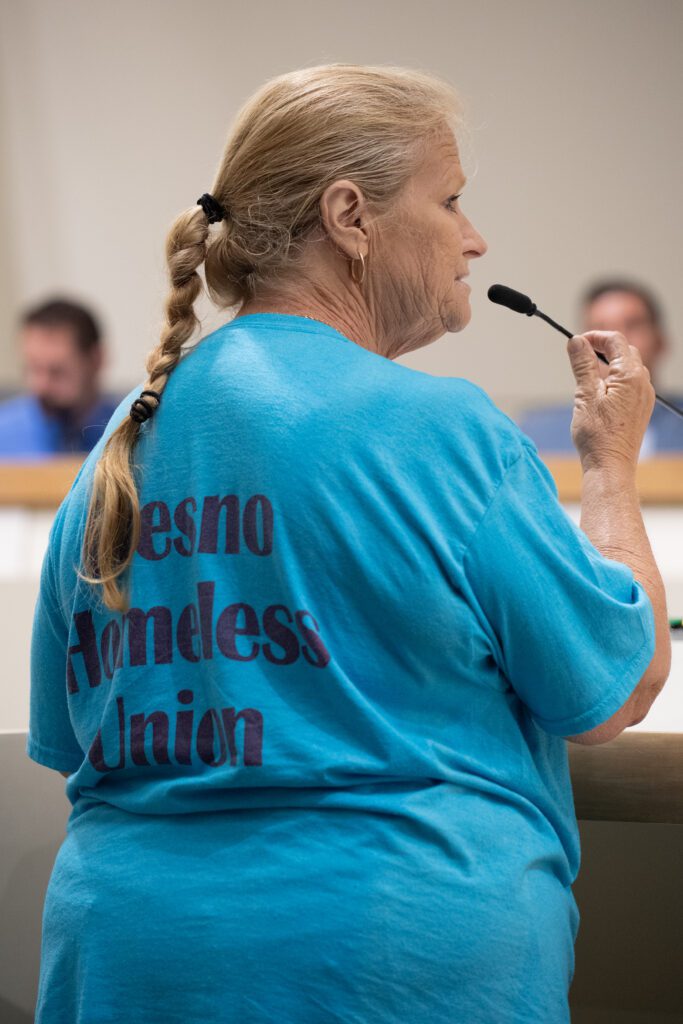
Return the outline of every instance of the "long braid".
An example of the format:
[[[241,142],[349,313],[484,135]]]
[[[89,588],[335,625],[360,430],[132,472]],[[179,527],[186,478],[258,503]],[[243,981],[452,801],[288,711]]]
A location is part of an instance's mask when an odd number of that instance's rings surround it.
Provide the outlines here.
[[[171,289],[165,305],[166,323],[159,344],[149,355],[145,366],[150,378],[145,386],[161,392],[174,368],[180,359],[182,346],[192,334],[199,322],[194,310],[194,304],[202,289],[202,281],[196,269],[204,262],[209,226],[205,214],[200,210],[194,210],[189,217],[185,215],[178,218],[167,237],[166,254]]]
[[[140,433],[140,424],[128,415],[111,434],[96,465],[83,545],[83,572],[78,575],[85,582],[102,586],[103,602],[109,609],[126,612],[130,602],[116,581],[130,564],[139,541],[140,527],[140,506],[133,470],[133,452]],[[166,321],[159,344],[150,352],[146,362],[148,377],[143,390],[154,390],[161,394],[181,356],[183,344],[190,338],[199,322],[193,306],[203,287],[197,269],[205,260],[209,224],[205,212],[195,208],[181,214],[173,224],[166,241],[166,256],[171,287],[165,306]],[[156,403],[156,399],[146,397],[144,401]]]

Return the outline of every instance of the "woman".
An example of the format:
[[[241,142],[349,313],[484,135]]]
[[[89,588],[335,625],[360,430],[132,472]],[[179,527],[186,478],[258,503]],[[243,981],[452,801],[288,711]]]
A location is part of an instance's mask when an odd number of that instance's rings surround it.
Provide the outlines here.
[[[171,289],[161,341],[147,359],[147,380],[123,401],[58,511],[46,554],[34,627],[29,757],[65,773],[73,808],[45,900],[38,1024],[219,1021],[261,1022],[565,1022],[578,916],[571,889],[580,863],[564,736],[591,741],[630,724],[633,693],[655,654],[654,605],[627,565],[605,559],[566,515],[534,446],[478,387],[461,378],[433,377],[392,361],[463,326],[470,320],[468,267],[487,247],[458,205],[464,179],[458,156],[459,105],[449,85],[409,69],[336,64],[291,72],[268,82],[239,115],[212,189],[173,223],[167,247]],[[574,427],[585,459],[600,469],[601,437],[611,422],[630,419],[618,446],[606,446],[604,466],[627,473],[655,401],[646,370],[619,335],[603,337],[616,385],[597,416],[598,376],[589,340],[570,358],[583,388]],[[238,315],[190,350],[202,265],[211,298]]]

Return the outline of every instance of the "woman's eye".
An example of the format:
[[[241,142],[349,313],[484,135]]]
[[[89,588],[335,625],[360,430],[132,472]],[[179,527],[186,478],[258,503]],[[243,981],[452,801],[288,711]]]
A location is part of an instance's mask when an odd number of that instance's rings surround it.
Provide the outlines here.
[[[447,207],[454,212],[458,211],[454,210],[451,204],[455,202],[460,198],[462,194],[457,194],[459,195],[454,195],[449,198],[446,203]]]

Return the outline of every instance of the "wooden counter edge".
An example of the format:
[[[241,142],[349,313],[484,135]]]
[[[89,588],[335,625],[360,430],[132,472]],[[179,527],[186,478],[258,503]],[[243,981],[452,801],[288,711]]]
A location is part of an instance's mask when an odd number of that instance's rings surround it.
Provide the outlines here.
[[[644,458],[637,464],[636,481],[639,498],[642,504],[662,504],[666,505],[683,503],[683,457],[678,455]],[[582,468],[578,458],[556,457],[539,453],[542,460],[548,468],[556,483],[559,500],[564,503],[581,503]]]
[[[84,456],[68,456],[22,462],[16,461],[0,461],[0,506],[20,506],[32,508],[58,508],[71,486],[84,461]]]
[[[84,455],[59,457],[33,461],[0,461],[0,505],[19,505],[31,507],[58,507],[68,491],[84,459]],[[642,460],[637,467],[637,487],[642,504],[683,504],[683,455],[667,457],[660,456]],[[541,458],[553,476],[558,490],[558,497],[561,503],[580,503],[582,471],[578,458],[541,454]]]
[[[607,744],[588,746],[567,742],[576,817],[581,820],[683,824],[683,734],[627,730]]]

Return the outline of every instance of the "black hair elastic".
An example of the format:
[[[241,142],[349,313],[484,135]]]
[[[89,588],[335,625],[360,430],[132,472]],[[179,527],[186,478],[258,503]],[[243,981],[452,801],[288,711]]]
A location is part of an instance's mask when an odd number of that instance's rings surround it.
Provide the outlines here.
[[[225,216],[225,211],[218,201],[209,193],[205,193],[197,200],[197,204],[202,207],[210,224],[216,222],[223,220]]]
[[[161,394],[153,390],[143,390],[138,398],[134,400],[130,408],[129,414],[132,419],[139,423],[146,422],[156,410],[161,400]],[[153,407],[141,396],[148,395],[155,397],[157,405]]]

